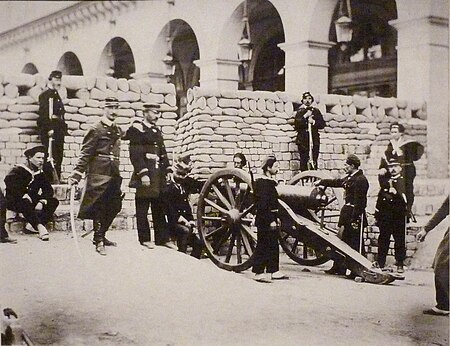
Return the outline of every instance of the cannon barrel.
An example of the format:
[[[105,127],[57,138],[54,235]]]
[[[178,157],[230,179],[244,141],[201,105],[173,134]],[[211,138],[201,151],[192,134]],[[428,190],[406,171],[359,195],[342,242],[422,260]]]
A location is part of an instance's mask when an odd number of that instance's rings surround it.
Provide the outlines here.
[[[289,205],[295,213],[302,214],[306,209],[310,209],[317,210],[322,206],[326,205],[328,201],[328,197],[325,193],[324,190],[317,187],[311,186],[289,185],[278,185],[277,190],[279,198]]]

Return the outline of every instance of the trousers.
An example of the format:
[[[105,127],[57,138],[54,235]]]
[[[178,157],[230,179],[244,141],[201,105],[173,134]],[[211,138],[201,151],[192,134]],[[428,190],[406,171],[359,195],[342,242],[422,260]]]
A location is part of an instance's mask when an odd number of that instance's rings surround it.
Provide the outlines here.
[[[151,207],[151,212],[155,236],[155,245],[162,245],[168,242],[169,238],[167,228],[167,223],[165,217],[165,211],[164,204],[160,197],[154,198],[144,198],[136,197],[135,202],[137,225],[138,235],[138,239],[140,243],[151,241],[150,225],[148,218],[148,211]]]
[[[268,228],[264,228],[258,227],[257,234],[257,244],[254,255],[254,261],[252,269],[252,273],[259,274],[264,273],[264,269],[268,273],[276,273],[279,269],[279,258],[278,235],[278,231]]]

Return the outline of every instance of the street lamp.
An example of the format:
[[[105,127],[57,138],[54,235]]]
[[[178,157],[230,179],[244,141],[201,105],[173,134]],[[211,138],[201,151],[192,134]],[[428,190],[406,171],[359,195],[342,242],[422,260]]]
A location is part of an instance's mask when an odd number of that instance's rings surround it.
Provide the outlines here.
[[[248,13],[248,4],[247,0],[245,0],[244,4],[244,8],[242,21],[244,22],[244,27],[240,41],[238,43],[238,58],[241,63],[241,81],[245,86],[248,82],[248,75],[250,62],[252,58],[252,45],[250,37],[250,31]]]
[[[348,46],[352,39],[353,30],[352,23],[352,18],[350,0],[345,0],[340,0],[339,5],[339,18],[333,23],[335,24],[336,36],[337,41],[339,44],[340,51],[341,51],[339,60],[344,63],[348,61],[349,57],[347,53]],[[347,9],[347,13],[344,12],[344,1],[346,5]]]
[[[162,61],[164,65],[164,75],[169,83],[170,82],[172,78],[175,73],[175,64],[172,52],[172,48],[171,25],[171,6],[175,5],[175,0],[167,0],[169,17],[166,36],[167,48],[167,53],[162,60]]]

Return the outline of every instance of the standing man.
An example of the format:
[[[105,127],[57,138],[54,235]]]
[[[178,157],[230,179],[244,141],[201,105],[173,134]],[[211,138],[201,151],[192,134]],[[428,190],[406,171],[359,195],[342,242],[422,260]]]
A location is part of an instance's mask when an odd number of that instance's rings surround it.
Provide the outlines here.
[[[449,303],[449,228],[447,224],[447,229],[436,251],[433,263],[434,273],[436,305],[430,309],[424,310],[424,314],[439,316],[448,316],[450,312]],[[435,214],[419,233],[416,236],[418,241],[424,241],[426,237],[427,233],[431,231],[449,215],[449,197],[447,197],[441,206]]]
[[[32,233],[39,233],[39,238],[44,241],[49,241],[49,235],[45,226],[51,219],[59,203],[57,199],[53,197],[54,192],[51,184],[42,170],[45,159],[46,149],[43,145],[36,145],[24,151],[27,160],[25,164],[19,164],[12,168],[5,178],[6,190],[6,204],[7,208],[18,213],[22,213],[24,217],[30,225],[26,229]]]
[[[42,144],[46,147],[47,153],[49,152],[49,143],[52,138],[52,145],[51,149],[54,161],[49,164],[53,164],[59,180],[61,173],[61,166],[63,158],[64,142],[64,138],[67,133],[67,126],[64,119],[65,109],[58,91],[61,86],[62,71],[52,71],[49,76],[49,88],[39,96],[39,116],[37,123]],[[46,167],[45,168],[46,174],[51,174],[52,167]]]
[[[279,270],[278,222],[278,210],[279,206],[278,199],[278,194],[276,188],[278,184],[275,178],[278,171],[278,163],[274,155],[269,155],[264,160],[261,167],[263,172],[262,176],[257,178],[254,183],[254,193],[256,200],[256,217],[255,222],[257,229],[257,243],[254,255],[254,261],[252,271],[255,275],[254,280],[260,282],[269,283],[273,280],[289,278]]]
[[[414,162],[419,159],[423,152],[423,146],[415,141],[405,139],[404,135],[405,129],[403,125],[398,123],[393,123],[390,127],[391,139],[385,151],[380,163],[381,174],[388,172],[388,164],[389,160],[394,159],[401,163],[402,171],[402,175],[404,178],[405,188],[405,192],[407,200],[408,220],[411,214],[411,209],[414,202],[414,181],[416,174],[416,170]]]
[[[106,98],[104,109],[104,116],[86,132],[83,141],[80,156],[75,168],[68,180],[69,185],[77,184],[81,180],[82,176],[86,171],[86,181],[78,216],[82,219],[92,219],[94,230],[94,244],[99,255],[106,255],[105,246],[118,246],[115,242],[106,239],[105,235],[116,216],[120,212],[122,205],[121,178],[119,170],[119,160],[122,131],[115,123],[119,104],[116,98]]]
[[[320,147],[320,138],[319,129],[323,129],[325,126],[325,122],[319,109],[312,106],[314,99],[311,93],[308,91],[303,93],[302,98],[302,103],[298,109],[294,119],[288,121],[289,124],[293,125],[297,132],[296,143],[297,144],[300,157],[300,170],[303,171],[310,169],[317,169],[317,163]],[[309,156],[312,152],[312,157]],[[310,146],[312,142],[312,149]]]
[[[345,191],[345,203],[340,212],[338,224],[339,230],[338,237],[358,252],[362,253],[364,249],[362,242],[362,230],[367,224],[367,220],[365,214],[365,210],[367,203],[367,195],[369,184],[361,169],[359,169],[360,164],[360,160],[355,154],[349,154],[346,160],[344,170],[347,175],[343,178],[337,179],[322,179],[315,184],[330,187],[343,187]],[[334,261],[333,267],[325,273],[332,274],[345,275],[346,269],[345,263]],[[349,278],[354,278],[356,274],[352,273]]]
[[[384,268],[389,247],[391,236],[392,235],[394,239],[394,248],[397,270],[398,273],[404,273],[404,261],[406,257],[406,245],[405,240],[406,236],[405,232],[407,211],[404,179],[401,173],[401,166],[393,157],[388,164],[388,173],[379,176],[380,189],[376,203],[375,218],[380,231],[378,239],[378,261],[380,268]]]
[[[151,241],[150,227],[148,219],[148,212],[150,206],[151,210],[155,235],[155,244],[175,249],[174,245],[169,242],[169,238],[165,216],[164,203],[161,197],[161,192],[166,182],[166,175],[169,162],[160,129],[155,125],[159,115],[160,104],[144,104],[144,114],[143,119],[136,120],[127,131],[125,138],[130,140],[130,158],[134,168],[133,174],[130,180],[130,187],[136,188],[135,201],[138,236],[139,243],[148,248],[153,248]]]

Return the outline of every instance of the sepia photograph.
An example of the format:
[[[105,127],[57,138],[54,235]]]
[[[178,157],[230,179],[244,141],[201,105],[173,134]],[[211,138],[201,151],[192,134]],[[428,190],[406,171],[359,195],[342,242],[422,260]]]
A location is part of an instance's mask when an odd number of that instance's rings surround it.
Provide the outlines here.
[[[0,1],[0,345],[100,346],[105,345],[179,346],[402,345],[449,345],[449,199],[450,187],[449,38],[449,0],[189,0],[37,1]]]

